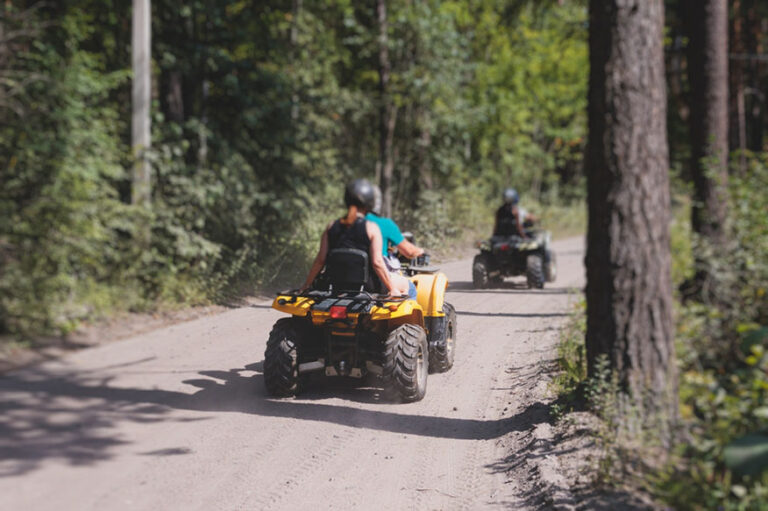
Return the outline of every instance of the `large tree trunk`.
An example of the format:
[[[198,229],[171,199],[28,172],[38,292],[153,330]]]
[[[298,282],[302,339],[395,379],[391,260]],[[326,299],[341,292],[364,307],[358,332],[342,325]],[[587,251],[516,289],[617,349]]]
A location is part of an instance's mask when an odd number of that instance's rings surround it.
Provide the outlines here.
[[[391,68],[388,49],[388,28],[386,0],[377,0],[377,18],[379,26],[379,54],[380,119],[379,134],[379,160],[376,165],[382,194],[382,214],[389,218],[392,214],[392,181],[394,168],[393,153],[394,134],[396,117],[396,111],[389,94],[389,83]]]
[[[676,395],[677,383],[673,350],[672,293],[670,278],[668,148],[666,136],[666,87],[664,71],[663,40],[664,13],[662,0],[590,0],[590,32],[589,139],[586,163],[589,214],[586,264],[587,268],[587,355],[590,373],[594,374],[596,361],[602,355],[607,356],[620,381],[647,416],[653,415],[668,424],[677,417]]]
[[[691,171],[694,187],[694,200],[692,210],[692,224],[694,231],[706,239],[716,248],[722,246],[725,237],[727,165],[728,149],[728,11],[726,0],[688,0],[688,25],[689,37],[688,64],[691,99],[690,131],[691,137]],[[698,284],[706,286],[712,277],[701,265],[697,277]]]

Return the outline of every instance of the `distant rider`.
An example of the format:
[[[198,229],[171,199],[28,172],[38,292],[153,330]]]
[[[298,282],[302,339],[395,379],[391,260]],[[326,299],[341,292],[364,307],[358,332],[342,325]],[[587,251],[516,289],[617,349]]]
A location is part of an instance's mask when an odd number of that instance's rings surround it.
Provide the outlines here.
[[[365,220],[365,214],[374,207],[374,191],[373,186],[367,179],[358,179],[353,181],[346,186],[344,198],[347,211],[345,216],[330,223],[322,234],[320,247],[306,280],[302,287],[302,291],[309,289],[325,264],[329,251],[339,248],[354,248],[367,252],[372,270],[379,279],[384,289],[394,296],[408,294],[410,281],[401,275],[389,272],[382,257],[382,239],[381,232],[375,222]]]
[[[508,236],[516,234],[523,238],[529,238],[525,232],[523,213],[518,206],[519,200],[519,194],[514,188],[506,188],[503,193],[503,204],[497,209],[493,236]],[[529,215],[529,220],[531,220],[532,215]]]
[[[381,190],[378,186],[374,185],[374,206],[370,212],[366,214],[366,219],[375,223],[378,225],[382,235],[382,254],[386,264],[390,271],[398,271],[400,268],[399,260],[388,252],[391,246],[397,248],[398,252],[408,258],[413,258],[418,257],[424,254],[424,249],[416,246],[405,238],[396,223],[390,218],[381,216],[382,198]]]

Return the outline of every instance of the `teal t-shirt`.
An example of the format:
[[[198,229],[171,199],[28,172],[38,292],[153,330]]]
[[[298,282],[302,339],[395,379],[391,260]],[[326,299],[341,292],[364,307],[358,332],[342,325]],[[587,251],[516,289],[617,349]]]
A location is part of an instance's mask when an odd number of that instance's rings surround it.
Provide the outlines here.
[[[403,235],[395,222],[389,218],[381,217],[372,213],[367,213],[366,219],[377,224],[382,234],[382,248],[383,256],[388,256],[388,249],[390,245],[395,246],[399,245],[404,239]]]

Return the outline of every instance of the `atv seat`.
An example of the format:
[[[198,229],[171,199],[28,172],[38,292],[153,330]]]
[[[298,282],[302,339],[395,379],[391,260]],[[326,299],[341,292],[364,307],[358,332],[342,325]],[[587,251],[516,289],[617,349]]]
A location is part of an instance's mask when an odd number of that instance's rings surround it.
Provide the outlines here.
[[[368,254],[362,250],[350,248],[340,248],[329,251],[326,261],[326,278],[332,290],[337,291],[353,291],[357,292],[362,291],[371,284],[370,279]]]

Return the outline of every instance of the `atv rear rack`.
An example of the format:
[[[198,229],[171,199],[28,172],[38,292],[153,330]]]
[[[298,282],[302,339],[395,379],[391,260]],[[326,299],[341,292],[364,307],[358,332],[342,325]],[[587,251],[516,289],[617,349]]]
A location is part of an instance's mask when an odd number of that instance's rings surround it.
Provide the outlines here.
[[[277,296],[286,297],[290,297],[289,299],[281,298],[277,301],[281,305],[295,303],[298,298],[308,298],[316,300],[316,304],[313,308],[317,310],[326,310],[324,305],[328,304],[327,308],[339,301],[344,300],[347,305],[375,303],[378,306],[382,306],[388,302],[402,302],[410,298],[406,295],[396,296],[371,293],[366,291],[356,292],[338,292],[315,290],[302,291],[297,289],[277,292]]]

